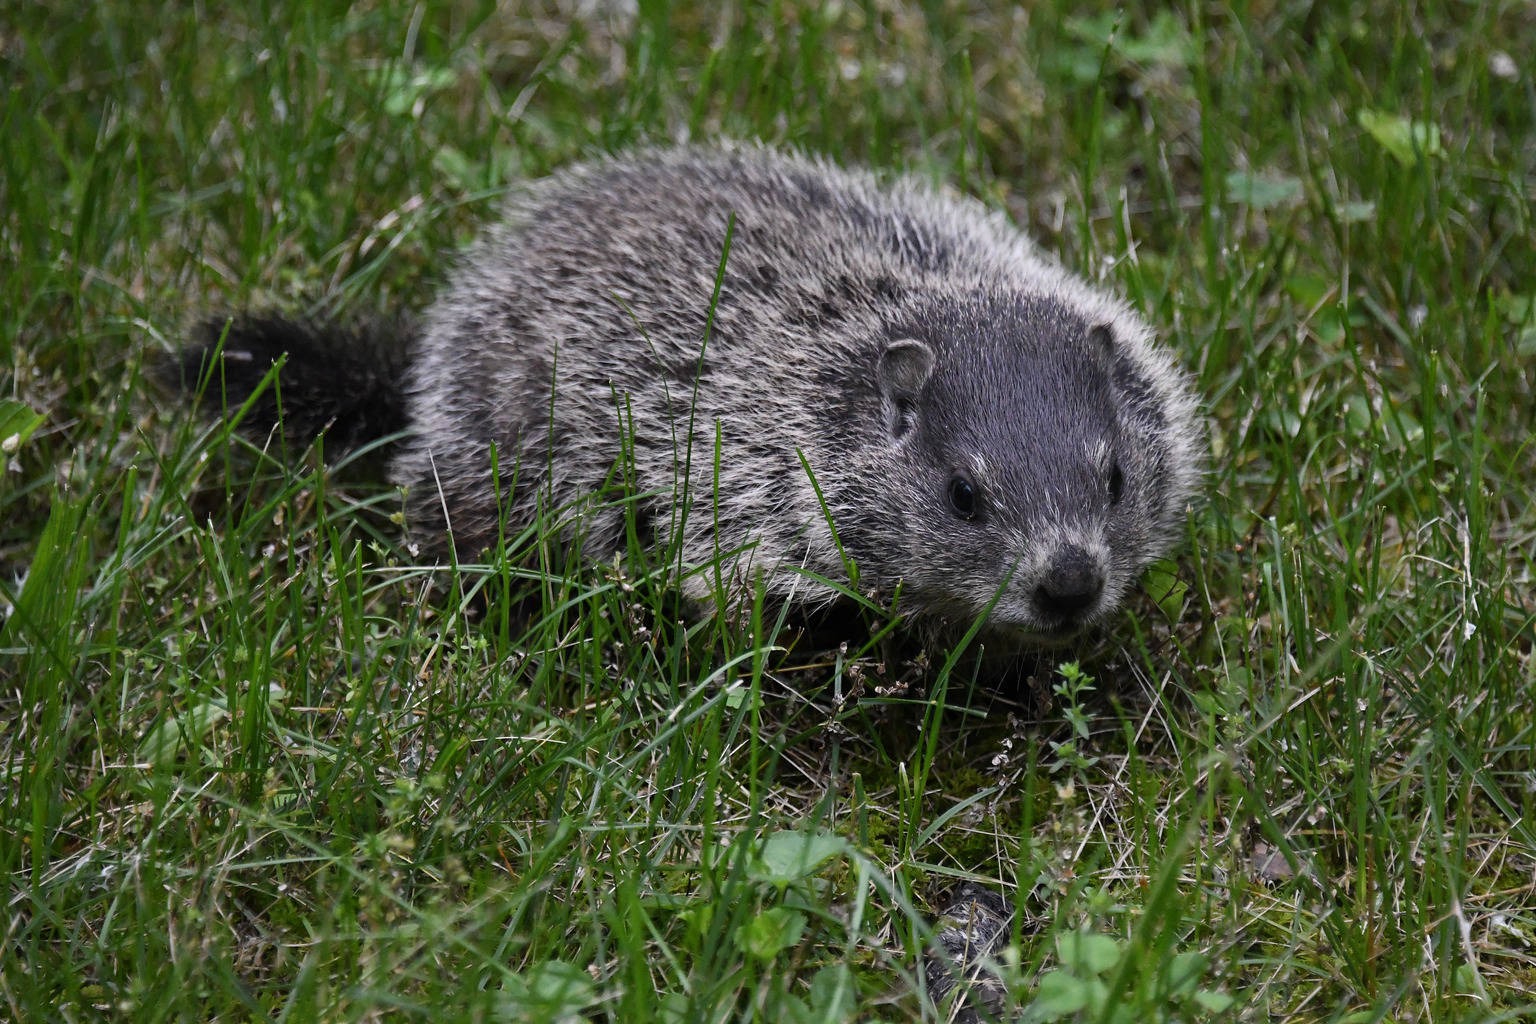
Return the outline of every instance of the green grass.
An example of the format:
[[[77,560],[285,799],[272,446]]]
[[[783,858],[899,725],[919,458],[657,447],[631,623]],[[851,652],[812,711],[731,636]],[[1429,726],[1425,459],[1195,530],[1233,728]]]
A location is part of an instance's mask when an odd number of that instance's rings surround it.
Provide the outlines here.
[[[0,23],[0,335],[5,345],[0,498],[0,875],[0,1016],[20,1020],[941,1020],[920,992],[929,917],[951,884],[972,877],[1006,893],[1021,911],[1000,972],[1033,1020],[1516,1021],[1536,1012],[1536,369],[1536,12],[1522,2],[1188,4],[1117,16],[1109,5],[759,4],[608,15],[605,5],[264,4],[259,11],[105,1],[73,8],[11,0]],[[662,569],[543,578],[529,558],[432,576],[397,542],[394,495],[303,453],[262,454],[156,398],[142,374],[206,310],[419,307],[507,182],[643,140],[753,136],[945,181],[1005,208],[1068,264],[1128,295],[1181,351],[1208,402],[1215,459],[1178,566],[1188,594],[1174,623],[1147,598],[1078,656],[1093,679],[1042,673],[1031,690],[998,692],[863,652],[776,651],[774,625],[681,617]]]

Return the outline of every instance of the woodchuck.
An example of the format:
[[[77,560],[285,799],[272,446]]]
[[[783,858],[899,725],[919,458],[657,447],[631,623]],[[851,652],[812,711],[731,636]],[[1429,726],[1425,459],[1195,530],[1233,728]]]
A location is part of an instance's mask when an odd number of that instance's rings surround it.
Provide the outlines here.
[[[1184,376],[1129,307],[1060,268],[999,216],[973,201],[755,145],[650,149],[584,163],[517,190],[500,221],[461,257],[442,294],[419,318],[342,325],[249,314],[207,322],[178,362],[180,380],[194,381],[217,353],[226,409],[248,400],[280,357],[279,387],[261,392],[243,427],[303,437],[326,431],[329,451],[399,432],[391,475],[406,491],[408,531],[423,555],[471,560],[558,510],[562,548],[593,561],[625,550],[631,533],[681,554],[683,594],[699,599],[760,584],[770,598],[814,611],[851,586],[889,598],[918,621],[965,628],[984,615],[988,631],[1024,644],[1057,640],[1107,616],[1180,531],[1204,455],[1196,401]]]

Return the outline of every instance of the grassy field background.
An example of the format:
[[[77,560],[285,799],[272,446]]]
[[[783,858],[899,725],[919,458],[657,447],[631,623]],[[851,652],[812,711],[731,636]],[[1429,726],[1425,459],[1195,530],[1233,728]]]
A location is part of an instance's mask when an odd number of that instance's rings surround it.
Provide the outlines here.
[[[0,877],[0,1017],[27,1020],[941,1020],[920,971],[935,908],[964,879],[1001,891],[1017,909],[1009,948],[992,966],[1027,1020],[1515,1021],[1536,1013],[1536,585],[1536,131],[1536,6],[1528,2],[1079,4],[509,3],[46,4],[9,0],[0,13],[0,440]],[[261,452],[191,418],[145,386],[146,361],[175,347],[198,314],[250,306],[346,312],[421,306],[508,183],[632,143],[727,136],[763,139],[947,183],[1004,209],[1068,265],[1130,297],[1180,352],[1208,403],[1214,459],[1176,574],[1103,634],[1015,690],[990,689],[873,651],[776,650],[773,628],[680,618],[661,572],[541,578],[526,560],[433,575],[396,542],[396,495],[306,453]]]

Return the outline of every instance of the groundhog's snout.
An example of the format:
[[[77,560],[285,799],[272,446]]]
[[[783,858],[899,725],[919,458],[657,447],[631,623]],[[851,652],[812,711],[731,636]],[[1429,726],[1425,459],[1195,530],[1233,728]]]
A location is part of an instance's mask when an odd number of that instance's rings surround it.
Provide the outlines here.
[[[1105,586],[1106,575],[1103,563],[1078,545],[1064,545],[1052,555],[1042,579],[1032,595],[1033,607],[1042,620],[1071,624],[1098,605]]]

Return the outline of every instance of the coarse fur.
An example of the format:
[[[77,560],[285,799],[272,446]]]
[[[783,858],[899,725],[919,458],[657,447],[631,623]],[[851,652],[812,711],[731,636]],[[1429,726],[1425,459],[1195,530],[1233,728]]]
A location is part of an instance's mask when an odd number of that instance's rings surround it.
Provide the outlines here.
[[[1130,307],[1060,268],[1004,220],[975,202],[751,145],[648,150],[580,165],[523,188],[459,265],[414,332],[389,322],[336,334],[305,324],[245,316],[209,329],[183,360],[196,368],[222,345],[223,359],[268,364],[279,349],[290,353],[279,382],[303,432],[332,417],[356,444],[357,403],[378,405],[371,432],[406,429],[391,475],[406,488],[409,531],[427,554],[475,557],[557,509],[572,512],[564,542],[592,560],[622,551],[633,523],[650,543],[680,545],[684,594],[701,599],[762,583],[770,597],[806,607],[825,605],[847,584],[890,598],[920,620],[963,628],[985,614],[990,632],[1024,642],[1057,639],[1104,618],[1178,534],[1204,452],[1194,399],[1183,375]],[[619,483],[634,505],[595,500]],[[403,394],[403,417],[388,415]]]

